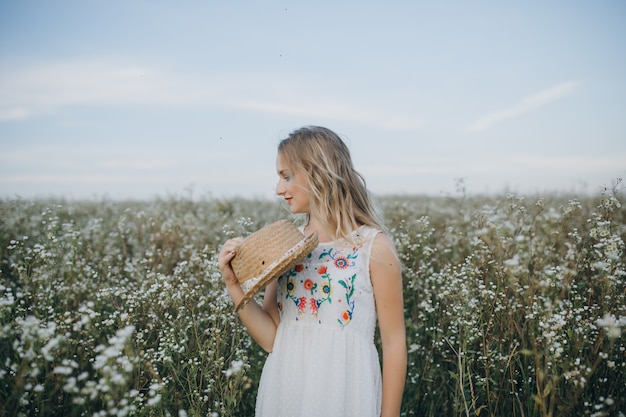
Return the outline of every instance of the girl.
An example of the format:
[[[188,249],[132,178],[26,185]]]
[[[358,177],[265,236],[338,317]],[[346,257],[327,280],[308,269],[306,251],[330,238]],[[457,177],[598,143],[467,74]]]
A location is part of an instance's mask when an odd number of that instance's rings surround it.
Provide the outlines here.
[[[392,240],[384,233],[382,223],[375,211],[363,179],[354,169],[348,147],[333,131],[320,127],[306,127],[295,131],[279,143],[277,161],[278,182],[276,193],[284,199],[294,214],[305,214],[305,224],[300,230],[307,236],[317,231],[320,244],[314,251],[292,270],[267,285],[262,307],[253,300],[239,311],[240,318],[252,336],[263,349],[269,352],[260,381],[256,406],[256,417],[345,417],[349,416],[398,417],[405,383],[407,359],[401,269]],[[229,262],[236,256],[234,249],[243,239],[237,238],[226,241],[219,255],[219,265],[228,291],[236,305],[244,295]],[[374,339],[376,322],[379,326],[382,348],[382,374]]]

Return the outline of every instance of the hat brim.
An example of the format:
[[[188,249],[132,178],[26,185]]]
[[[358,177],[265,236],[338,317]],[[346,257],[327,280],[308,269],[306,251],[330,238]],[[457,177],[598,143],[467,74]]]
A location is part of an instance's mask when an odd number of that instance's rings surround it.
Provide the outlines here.
[[[286,273],[315,249],[318,245],[318,241],[317,232],[305,237],[287,251],[280,258],[273,262],[258,276],[250,279],[243,283],[241,286],[244,291],[244,296],[240,302],[236,306],[235,311],[239,310],[244,306],[261,290],[272,281]]]

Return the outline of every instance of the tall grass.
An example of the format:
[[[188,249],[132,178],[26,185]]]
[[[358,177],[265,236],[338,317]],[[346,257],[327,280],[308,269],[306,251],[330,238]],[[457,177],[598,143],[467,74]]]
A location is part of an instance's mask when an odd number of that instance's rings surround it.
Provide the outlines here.
[[[0,202],[0,414],[14,416],[252,416],[258,378],[265,356],[243,329],[224,290],[215,257],[221,243],[230,236],[245,235],[270,222],[288,216],[276,203],[262,201],[172,198],[145,202],[85,202],[8,200]],[[403,416],[626,416],[626,267],[625,263],[626,213],[617,190],[606,189],[593,198],[503,196],[496,198],[458,196],[449,198],[385,197],[380,201],[403,262],[409,361]]]

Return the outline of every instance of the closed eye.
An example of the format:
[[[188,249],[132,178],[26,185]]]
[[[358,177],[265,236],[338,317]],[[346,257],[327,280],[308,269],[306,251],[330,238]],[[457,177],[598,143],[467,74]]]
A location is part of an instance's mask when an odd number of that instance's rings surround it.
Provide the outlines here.
[[[282,170],[277,174],[283,178],[283,179],[288,180],[291,178],[290,173],[286,172],[286,170]]]

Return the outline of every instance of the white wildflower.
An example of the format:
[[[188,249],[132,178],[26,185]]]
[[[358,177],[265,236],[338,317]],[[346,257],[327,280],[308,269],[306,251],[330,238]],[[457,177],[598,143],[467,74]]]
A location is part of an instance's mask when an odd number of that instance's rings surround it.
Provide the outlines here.
[[[54,356],[52,356],[51,351],[53,351],[58,345],[60,343],[61,337],[57,336],[57,337],[50,339],[45,346],[41,350],[43,355],[46,360],[50,362],[54,360]]]
[[[231,364],[230,368],[225,371],[223,371],[224,373],[227,377],[231,377],[233,375],[238,374],[242,370],[244,363],[242,360],[235,360],[237,361],[232,361]]]
[[[71,367],[67,366],[58,366],[54,368],[53,373],[58,374],[64,375],[68,375],[72,374],[73,370]]]
[[[147,403],[149,406],[153,406],[157,404],[161,401],[161,394],[156,394],[156,395],[150,398],[147,402]]]
[[[606,313],[602,318],[596,320],[597,325],[602,328],[606,331],[607,335],[610,339],[615,339],[621,337],[621,328],[622,322],[626,322],[626,318],[621,318],[617,319],[614,315]]]

